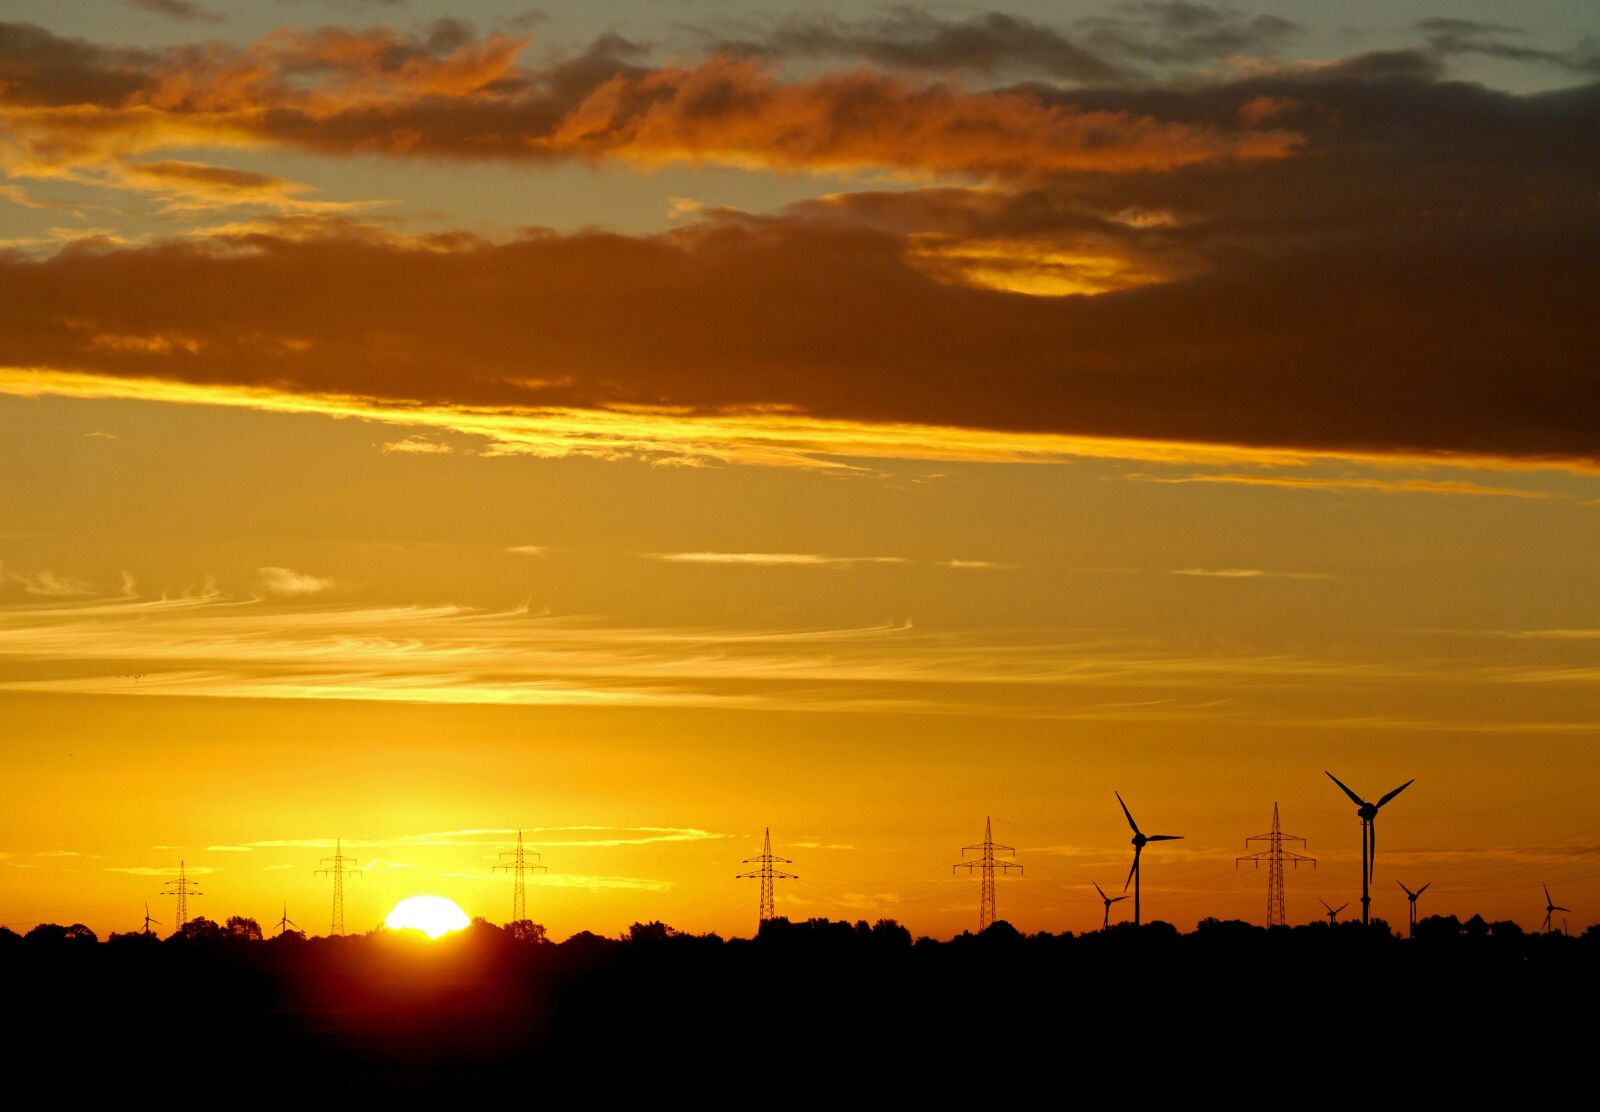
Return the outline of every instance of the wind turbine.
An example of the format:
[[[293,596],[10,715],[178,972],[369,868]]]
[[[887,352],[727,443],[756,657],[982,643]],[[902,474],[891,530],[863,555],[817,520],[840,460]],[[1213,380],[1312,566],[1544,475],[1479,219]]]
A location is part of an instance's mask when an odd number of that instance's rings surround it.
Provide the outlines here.
[[[1096,890],[1104,901],[1104,906],[1105,912],[1102,929],[1107,929],[1109,925],[1109,912],[1113,904],[1129,898],[1127,895],[1112,897],[1107,896],[1097,883],[1092,882]]]
[[[1406,893],[1409,900],[1409,920],[1408,937],[1413,936],[1417,922],[1417,902],[1420,896],[1431,886],[1431,881],[1425,884],[1414,893],[1402,883],[1397,882]]]
[[[1375,863],[1375,816],[1380,809],[1414,782],[1413,778],[1385,795],[1375,804],[1365,801],[1330,772],[1325,773],[1357,806],[1363,829],[1362,904],[1362,923],[1367,924],[1370,919],[1370,883]]]
[[[1125,883],[1125,892],[1130,882],[1134,886],[1134,921],[1136,926],[1141,924],[1140,878],[1141,874],[1140,865],[1142,850],[1147,843],[1164,840],[1181,840],[1182,836],[1164,835],[1145,835],[1139,829],[1119,793],[1114,792],[1134,833],[1131,843],[1135,849],[1135,855],[1128,879]]]
[[[1547,884],[1543,884],[1544,891],[1547,903],[1546,916],[1543,926],[1543,933],[1549,933],[1552,929],[1552,916],[1555,911],[1569,912],[1570,909],[1553,904],[1553,901],[1549,893]]]
[[[282,916],[276,924],[280,936],[285,932],[286,928],[291,927],[298,929],[298,924],[287,918],[286,901],[283,906],[283,911]]]
[[[1330,926],[1336,925],[1338,914],[1344,910],[1348,905],[1348,903],[1341,905],[1337,908],[1332,907],[1327,901],[1318,899],[1322,902],[1327,911]]]
[[[150,916],[148,906],[147,900],[144,905],[145,911],[142,932],[146,935],[151,934],[150,927],[152,924],[161,925],[160,921],[155,920]]]

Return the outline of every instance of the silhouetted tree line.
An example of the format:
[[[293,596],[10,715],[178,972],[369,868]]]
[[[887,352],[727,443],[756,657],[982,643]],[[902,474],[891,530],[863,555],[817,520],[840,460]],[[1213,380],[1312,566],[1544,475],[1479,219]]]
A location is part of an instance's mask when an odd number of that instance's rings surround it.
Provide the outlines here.
[[[1161,1028],[1160,1068],[1139,1077],[1148,1097],[1181,1097],[1174,1080],[1233,1060],[1267,1020],[1293,1027],[1296,1046],[1311,1054],[1371,1054],[1369,1023],[1401,1024],[1414,1040],[1450,1040],[1452,1052],[1480,1073],[1587,1038],[1586,1026],[1533,1023],[1554,1000],[1589,1000],[1600,983],[1600,926],[1576,936],[1525,932],[1513,923],[1433,916],[1419,922],[1414,940],[1403,940],[1384,922],[1265,929],[1242,921],[1208,919],[1186,934],[1162,922],[1083,933],[1020,932],[1005,921],[943,941],[915,936],[897,921],[769,920],[749,939],[679,931],[660,921],[636,922],[616,937],[582,932],[555,943],[535,921],[496,926],[483,920],[433,943],[411,931],[308,938],[296,931],[270,937],[251,919],[193,920],[165,939],[138,932],[114,934],[102,944],[82,925],[43,924],[24,935],[0,928],[0,976],[7,1015],[22,1027],[6,1048],[31,1067],[87,1053],[112,1078],[170,1062],[226,1087],[248,1077],[251,1095],[313,1083],[393,1093],[486,1092],[584,1082],[591,1097],[631,1086],[768,1085],[764,1063],[790,1055],[819,1086],[848,1084],[864,1095],[878,1082],[899,1105],[912,1093],[948,1099],[976,1048],[1033,1071],[1077,1059],[1113,1077],[1142,1069],[1144,1029]],[[79,1085],[96,1082],[72,1061],[61,1066]]]
[[[1365,926],[1353,918],[1333,925],[1320,921],[1289,927],[1266,928],[1243,920],[1202,919],[1188,935],[1162,920],[1135,927],[1128,922],[1079,935],[1072,932],[1024,934],[1002,919],[980,933],[967,931],[943,943],[928,936],[916,937],[895,919],[844,921],[816,918],[794,921],[782,916],[762,923],[754,940],[725,940],[716,933],[696,934],[681,932],[661,921],[635,922],[616,940],[584,930],[557,945],[548,937],[545,926],[529,919],[498,926],[476,916],[464,936],[480,944],[493,940],[532,946],[563,946],[579,949],[625,945],[758,945],[792,951],[811,949],[1026,945],[1036,947],[1065,944],[1112,945],[1137,937],[1143,945],[1173,944],[1201,950],[1217,945],[1327,945],[1355,940],[1365,945],[1411,943],[1428,947],[1490,947],[1523,955],[1576,943],[1600,948],[1600,923],[1592,924],[1580,935],[1528,932],[1513,920],[1489,922],[1477,914],[1464,922],[1454,915],[1420,918],[1414,937],[1407,941],[1380,918]],[[222,923],[196,916],[166,938],[144,931],[112,932],[105,941],[111,945],[272,943],[286,945],[333,942],[290,929],[268,939],[254,918],[232,916]],[[35,945],[98,943],[98,934],[83,924],[43,923],[22,934],[0,925],[0,947],[19,942]],[[395,934],[382,926],[364,935],[343,936],[342,940]]]

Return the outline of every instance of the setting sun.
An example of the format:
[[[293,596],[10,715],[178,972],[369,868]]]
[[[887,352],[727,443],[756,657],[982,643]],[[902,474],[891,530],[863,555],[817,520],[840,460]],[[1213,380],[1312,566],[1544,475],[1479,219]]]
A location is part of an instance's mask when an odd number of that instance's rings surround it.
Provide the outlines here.
[[[391,911],[384,922],[391,930],[416,930],[426,934],[431,939],[436,939],[447,933],[463,929],[469,925],[469,919],[459,906],[447,898],[436,896],[417,896],[401,900]]]

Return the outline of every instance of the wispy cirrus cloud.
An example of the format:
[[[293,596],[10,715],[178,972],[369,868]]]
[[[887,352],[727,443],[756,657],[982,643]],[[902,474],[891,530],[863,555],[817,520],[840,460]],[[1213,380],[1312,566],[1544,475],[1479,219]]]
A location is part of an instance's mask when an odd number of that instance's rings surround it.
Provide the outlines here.
[[[337,843],[348,849],[472,847],[485,848],[508,848],[517,845],[517,835],[522,834],[524,846],[611,848],[724,839],[731,836],[698,828],[647,826],[615,827],[599,825],[569,825],[553,827],[503,828],[473,828],[373,838],[341,838]],[[253,841],[248,844],[257,849],[335,849],[335,838],[290,838]]]
[[[648,558],[670,563],[756,567],[844,567],[862,565],[888,565],[909,563],[906,558],[894,556],[843,556],[807,553],[690,551],[686,552],[648,554]]]
[[[1526,639],[1517,654],[1491,647],[1440,655],[1390,640],[1334,647],[1220,637],[1199,642],[1124,631],[923,629],[903,621],[843,628],[750,629],[634,626],[532,613],[527,607],[501,611],[459,606],[280,606],[213,593],[178,599],[119,599],[0,608],[0,690],[141,696],[324,700],[330,699],[451,704],[824,711],[881,714],[968,714],[1101,721],[1221,721],[1346,729],[1381,722],[1405,729],[1541,732],[1587,728],[1600,675],[1584,638]],[[717,837],[713,832],[675,829],[579,830],[528,831],[536,845],[631,845]],[[383,844],[510,844],[514,832],[500,829],[384,837]],[[1431,718],[1418,717],[1408,702],[1418,684],[1451,696]],[[332,848],[330,838],[233,843],[258,848]]]
[[[122,867],[107,867],[105,871],[141,876],[162,877],[175,877],[180,876],[180,867],[126,866]],[[217,868],[202,865],[186,866],[181,871],[188,876],[208,875],[219,872]]]
[[[1253,568],[1208,568],[1192,567],[1172,570],[1171,574],[1180,576],[1204,578],[1233,579],[1242,580],[1272,578],[1309,580],[1323,580],[1337,578],[1329,573],[1272,571]]]
[[[333,579],[310,574],[283,567],[269,566],[257,569],[263,589],[268,593],[282,597],[304,597],[320,594],[332,588],[335,584]]]
[[[1260,474],[1195,474],[1180,476],[1164,476],[1144,474],[1127,474],[1124,478],[1133,481],[1172,485],[1207,484],[1254,486],[1326,493],[1420,494],[1454,496],[1547,499],[1554,496],[1549,492],[1533,489],[1485,485],[1464,480],[1375,477],[1349,478],[1306,477]]]
[[[383,452],[388,453],[432,455],[453,454],[455,449],[448,444],[415,436],[409,436],[400,440],[383,443]]]

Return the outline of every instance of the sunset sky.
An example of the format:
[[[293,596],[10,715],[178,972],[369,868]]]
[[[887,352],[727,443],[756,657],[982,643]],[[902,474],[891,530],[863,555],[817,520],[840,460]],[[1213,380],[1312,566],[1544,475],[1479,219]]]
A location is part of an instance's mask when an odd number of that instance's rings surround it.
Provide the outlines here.
[[[403,896],[439,893],[496,922],[509,917],[511,881],[489,869],[520,827],[549,870],[529,882],[529,914],[558,937],[658,918],[684,930],[753,933],[757,885],[735,879],[767,828],[799,879],[778,887],[779,914],[898,920],[938,938],[977,926],[978,881],[950,870],[989,816],[1026,871],[1001,883],[999,913],[1022,930],[1092,930],[1132,859],[1116,789],[1147,831],[1186,835],[1145,854],[1145,918],[1264,917],[1266,876],[1234,861],[1281,810],[1318,864],[1289,874],[1290,920],[1359,899],[1359,821],[1324,769],[1371,798],[1417,778],[1380,816],[1373,914],[1405,924],[1405,884],[1433,883],[1419,911],[1542,923],[1545,881],[1575,929],[1600,919],[1600,12],[1581,0],[1426,2],[794,4],[747,0],[458,5],[422,0],[7,0],[0,52],[0,924],[83,921],[103,934],[173,917],[160,888],[183,860],[204,889],[190,913],[329,927],[329,884],[313,872],[337,839],[368,871],[347,890],[349,929],[368,930]]]

